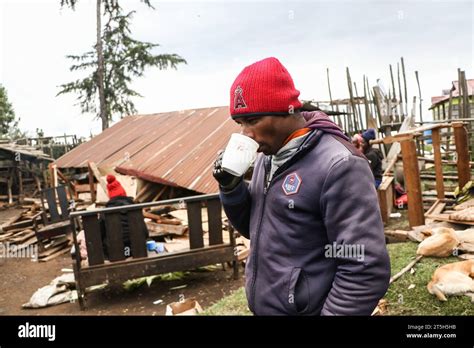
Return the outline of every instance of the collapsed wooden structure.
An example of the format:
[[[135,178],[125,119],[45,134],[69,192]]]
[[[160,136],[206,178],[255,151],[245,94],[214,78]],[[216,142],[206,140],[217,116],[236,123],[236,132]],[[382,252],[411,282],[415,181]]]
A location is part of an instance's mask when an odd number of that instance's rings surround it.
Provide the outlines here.
[[[443,171],[443,160],[441,154],[441,145],[440,134],[442,129],[447,128],[452,128],[454,134],[457,162],[456,160],[459,187],[463,187],[466,183],[470,181],[471,176],[468,143],[468,132],[463,122],[455,122],[451,123],[444,123],[420,127],[407,131],[399,133],[393,136],[371,141],[371,143],[400,143],[405,181],[409,204],[408,205],[408,214],[409,222],[411,227],[425,224],[425,213],[423,208],[423,204],[419,164],[419,160],[416,148],[416,138],[423,135],[423,131],[431,130],[431,135],[433,146],[436,183],[437,199],[435,205],[437,209],[430,210],[428,214],[432,214],[440,211],[445,207],[441,204],[445,198]],[[386,174],[390,171],[391,167],[387,167]]]
[[[48,181],[45,175],[45,171],[48,165],[53,159],[33,147],[6,142],[7,143],[0,143],[0,199],[5,200],[11,205],[14,201],[18,201],[20,205],[25,197],[33,197],[38,194]]]

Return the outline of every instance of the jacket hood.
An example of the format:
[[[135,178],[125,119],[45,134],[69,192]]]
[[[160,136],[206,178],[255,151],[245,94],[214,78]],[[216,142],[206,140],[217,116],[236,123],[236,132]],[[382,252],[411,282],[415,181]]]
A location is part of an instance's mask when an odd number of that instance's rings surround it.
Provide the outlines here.
[[[349,142],[349,138],[344,134],[342,130],[339,126],[329,119],[328,115],[321,111],[310,111],[312,112],[302,111],[301,114],[307,122],[305,126],[313,130],[316,129],[326,133],[332,134],[341,138]]]

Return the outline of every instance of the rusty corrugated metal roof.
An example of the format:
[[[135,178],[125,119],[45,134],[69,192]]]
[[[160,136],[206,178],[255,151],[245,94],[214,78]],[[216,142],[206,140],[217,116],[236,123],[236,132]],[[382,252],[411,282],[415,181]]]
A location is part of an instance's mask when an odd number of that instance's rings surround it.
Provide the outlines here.
[[[79,167],[87,167],[87,161],[95,162],[98,166],[115,167],[116,172],[135,176],[149,181],[182,187],[199,192],[206,193],[217,192],[218,188],[216,181],[212,178],[212,166],[218,151],[224,148],[231,134],[240,131],[239,126],[229,118],[228,106],[180,111],[149,115],[128,116],[92,139],[88,142],[80,145],[57,160],[58,168]]]
[[[41,150],[37,150],[35,147],[27,145],[21,145],[13,143],[4,143],[0,145],[0,150],[12,153],[13,155],[18,154],[27,158],[34,158],[46,161],[53,161],[55,160]]]

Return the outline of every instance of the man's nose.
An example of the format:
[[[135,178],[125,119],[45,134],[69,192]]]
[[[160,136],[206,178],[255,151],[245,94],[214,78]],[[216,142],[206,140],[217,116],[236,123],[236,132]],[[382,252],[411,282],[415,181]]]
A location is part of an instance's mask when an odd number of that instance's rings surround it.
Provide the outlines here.
[[[241,134],[242,134],[253,139],[254,140],[255,140],[254,133],[248,128],[250,127],[243,126],[241,130]]]

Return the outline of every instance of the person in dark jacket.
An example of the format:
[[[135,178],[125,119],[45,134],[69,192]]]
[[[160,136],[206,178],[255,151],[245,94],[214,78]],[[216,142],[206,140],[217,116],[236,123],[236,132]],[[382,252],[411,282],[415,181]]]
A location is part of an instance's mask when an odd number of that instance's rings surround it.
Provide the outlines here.
[[[221,200],[227,216],[234,227],[245,237],[250,239],[250,251],[246,267],[246,293],[250,310],[257,315],[370,315],[387,290],[390,276],[390,266],[377,197],[367,160],[353,146],[338,126],[321,111],[299,112],[302,105],[298,98],[299,94],[288,71],[276,58],[268,58],[248,66],[239,74],[230,90],[230,115],[241,127],[242,133],[259,143],[258,154],[250,184],[222,169],[222,154],[215,160],[213,174],[219,183]]]
[[[115,176],[109,174],[107,177],[107,188],[109,200],[104,207],[109,208],[130,205],[134,204],[133,198],[127,196],[126,192]],[[125,212],[121,214],[121,223],[124,246],[124,254],[126,257],[131,256],[130,250],[131,246],[129,232],[129,227],[127,215]],[[106,236],[107,232],[106,231],[105,221],[102,217],[101,222],[101,232],[104,250],[104,256],[108,259],[108,247],[109,249],[108,241]],[[148,231],[145,225],[143,225],[143,232],[146,238],[148,238]]]
[[[382,181],[382,164],[383,156],[380,150],[373,148],[369,141],[375,139],[375,130],[371,128],[362,133],[362,149],[364,154],[368,161],[375,180],[375,187],[378,188]]]

